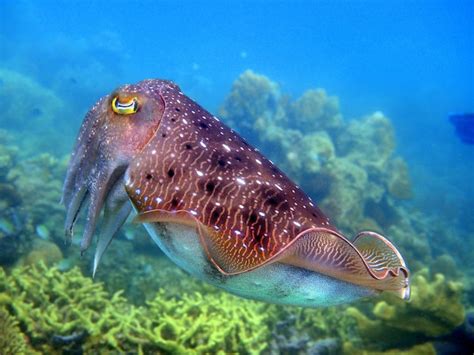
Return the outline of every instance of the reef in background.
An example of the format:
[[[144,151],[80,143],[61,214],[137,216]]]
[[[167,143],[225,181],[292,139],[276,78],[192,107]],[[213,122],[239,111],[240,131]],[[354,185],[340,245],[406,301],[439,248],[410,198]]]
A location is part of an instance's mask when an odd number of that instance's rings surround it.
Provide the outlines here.
[[[395,155],[395,134],[389,119],[379,111],[358,120],[345,121],[340,112],[337,98],[328,96],[323,89],[307,90],[300,98],[293,100],[281,93],[276,83],[251,71],[246,71],[236,81],[221,110],[222,118],[260,149],[302,187],[343,231],[353,234],[362,229],[370,229],[385,233],[399,245],[408,260],[428,258],[430,253],[427,235],[414,230],[408,214],[401,207],[403,201],[411,198],[412,194],[407,165],[402,158]]]
[[[389,119],[380,111],[356,120],[346,121],[341,115],[337,98],[329,96],[323,89],[309,90],[295,100],[281,93],[278,85],[264,76],[246,70],[236,81],[221,110],[222,118],[260,149],[298,183],[348,235],[362,229],[372,229],[384,233],[400,247],[414,275],[413,302],[407,304],[390,297],[364,301],[351,306],[316,310],[277,306],[247,301],[231,296],[193,279],[175,267],[154,248],[141,228],[126,225],[104,257],[96,277],[105,284],[90,282],[90,253],[80,260],[77,246],[68,247],[63,238],[64,211],[59,201],[67,158],[59,148],[56,156],[37,146],[38,132],[25,130],[31,120],[44,120],[53,125],[64,101],[23,75],[19,77],[33,106],[43,103],[46,116],[38,113],[12,124],[3,116],[2,126],[10,126],[9,131],[0,131],[0,263],[6,269],[0,271],[0,322],[17,322],[27,345],[41,351],[79,348],[86,351],[231,351],[246,352],[291,351],[308,352],[327,351],[351,353],[434,352],[436,340],[447,337],[463,322],[465,309],[474,305],[474,289],[471,279],[458,264],[470,265],[474,238],[464,238],[441,221],[431,219],[410,207],[412,192],[407,164],[395,151],[395,133]],[[39,138],[52,141],[48,137],[64,140],[62,133],[52,130]],[[6,77],[10,85],[19,74],[3,70],[0,79]],[[9,100],[12,91],[1,100]],[[75,234],[82,234],[79,224]],[[57,267],[49,269],[43,262]]]

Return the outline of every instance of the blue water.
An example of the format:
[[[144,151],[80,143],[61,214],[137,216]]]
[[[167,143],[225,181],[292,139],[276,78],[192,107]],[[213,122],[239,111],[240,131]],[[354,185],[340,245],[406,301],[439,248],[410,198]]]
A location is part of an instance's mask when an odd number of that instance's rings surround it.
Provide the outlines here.
[[[296,98],[309,88],[320,87],[339,98],[341,111],[347,121],[380,110],[390,118],[395,128],[398,152],[408,163],[415,194],[411,206],[428,216],[451,221],[464,238],[474,238],[474,146],[463,144],[455,134],[447,115],[452,112],[474,112],[474,1],[464,1],[198,1],[23,1],[0,0],[0,69],[11,69],[31,78],[58,95],[66,103],[62,125],[65,149],[57,152],[59,156],[68,153],[85,112],[98,98],[124,83],[136,82],[145,78],[166,78],[177,82],[186,93],[212,112],[217,112],[235,79],[247,68],[263,74],[280,84],[282,90]],[[15,123],[1,121],[0,128],[15,129]]]
[[[469,196],[466,203],[474,197],[472,148],[460,144],[446,118],[449,112],[474,111],[474,32],[472,24],[474,9],[473,1],[407,1],[392,3],[377,1],[260,1],[254,2],[158,1],[117,1],[112,3],[97,1],[41,1],[1,1],[1,60],[6,66],[21,70],[48,86],[59,86],[59,94],[73,99],[79,110],[73,124],[78,125],[85,110],[96,98],[120,84],[151,77],[169,78],[179,83],[188,94],[215,112],[234,79],[247,68],[263,73],[282,85],[284,91],[296,96],[309,87],[324,87],[330,94],[339,96],[343,114],[349,119],[380,109],[394,122],[399,143],[398,148],[420,175],[420,198],[431,193],[432,188],[443,191],[443,185],[450,188],[443,195]]]

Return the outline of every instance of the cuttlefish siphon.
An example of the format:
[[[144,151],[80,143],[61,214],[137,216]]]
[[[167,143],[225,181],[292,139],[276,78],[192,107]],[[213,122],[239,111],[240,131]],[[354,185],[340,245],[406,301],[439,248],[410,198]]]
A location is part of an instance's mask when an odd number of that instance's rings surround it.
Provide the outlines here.
[[[67,209],[65,228],[68,235],[72,236],[73,228],[81,208],[89,204],[80,250],[85,251],[89,247],[103,210],[94,262],[94,274],[102,256],[116,233],[133,210],[137,213],[135,220],[143,224],[155,242],[174,263],[196,277],[239,296],[275,303],[312,307],[338,304],[388,291],[408,300],[410,292],[409,272],[401,255],[391,242],[375,232],[361,232],[351,241],[341,234],[308,196],[269,160],[226,125],[184,94],[176,84],[163,80],[145,80],[133,85],[125,85],[99,100],[88,112],[81,127],[65,179],[62,200]]]

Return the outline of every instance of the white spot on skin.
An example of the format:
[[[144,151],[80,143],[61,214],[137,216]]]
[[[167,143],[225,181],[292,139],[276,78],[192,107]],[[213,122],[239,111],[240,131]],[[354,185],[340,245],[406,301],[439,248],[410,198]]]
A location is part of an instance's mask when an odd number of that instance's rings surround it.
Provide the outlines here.
[[[201,177],[204,175],[203,172],[202,172],[198,170],[196,170],[197,175]]]
[[[191,214],[196,216],[198,213],[196,211],[192,210],[190,212]]]
[[[245,181],[241,178],[236,178],[236,182],[241,185],[245,185],[246,184]]]
[[[162,199],[160,197],[156,197],[155,200],[157,203],[161,203],[162,201]]]
[[[298,227],[301,227],[301,224],[298,222],[297,221],[293,221],[293,224]]]
[[[262,165],[262,162],[258,159],[256,159],[256,161],[258,164]]]
[[[244,206],[241,204],[239,204],[239,208],[244,209]]]
[[[283,189],[277,184],[274,185],[281,191],[283,191]]]
[[[259,212],[259,215],[263,217],[265,216],[265,213],[263,212]]]
[[[222,145],[227,152],[230,152],[231,151],[230,147],[225,144],[222,144]]]
[[[204,142],[200,141],[200,145],[204,148],[207,148],[206,144]]]

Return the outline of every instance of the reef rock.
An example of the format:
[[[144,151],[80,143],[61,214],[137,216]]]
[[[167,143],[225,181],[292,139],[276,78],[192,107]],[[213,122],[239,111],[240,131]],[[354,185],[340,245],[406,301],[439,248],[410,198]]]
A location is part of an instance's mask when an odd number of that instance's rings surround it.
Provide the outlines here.
[[[412,279],[412,295],[411,302],[406,303],[396,302],[392,299],[388,302],[384,300],[378,301],[372,309],[371,316],[354,307],[347,308],[347,314],[355,319],[358,324],[358,330],[365,345],[370,348],[388,349],[392,347],[409,346],[420,344],[433,338],[448,334],[464,322],[465,311],[461,302],[462,292],[462,283],[447,280],[443,274],[436,274],[431,278],[427,269],[423,269],[415,274]]]

